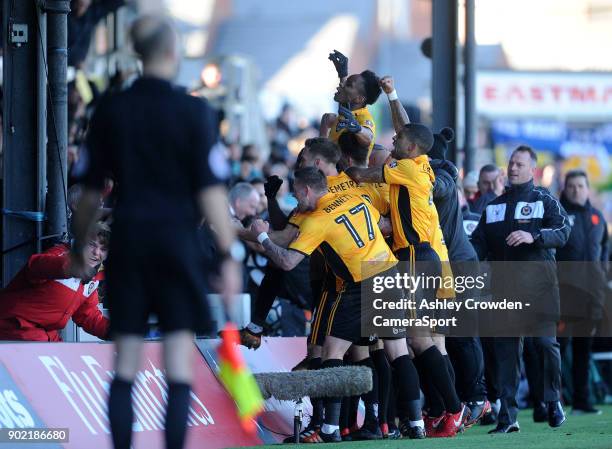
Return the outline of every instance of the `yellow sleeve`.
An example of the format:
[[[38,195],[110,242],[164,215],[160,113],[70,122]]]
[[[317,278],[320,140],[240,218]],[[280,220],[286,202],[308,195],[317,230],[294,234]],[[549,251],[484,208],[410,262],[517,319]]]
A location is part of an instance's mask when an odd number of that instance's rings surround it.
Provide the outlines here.
[[[376,196],[375,194],[372,202],[373,206],[377,209],[380,214],[385,216],[389,214],[390,210],[389,201],[383,197],[383,196],[380,191],[376,190]]]
[[[388,165],[383,165],[383,179],[385,183],[390,184],[406,185],[409,184],[415,180],[418,174],[418,166],[412,159],[403,159],[401,160],[395,161]]]
[[[357,115],[356,116],[357,121],[359,122],[361,126],[367,128],[371,130],[374,135],[375,133],[375,124],[373,119],[369,111],[364,111],[364,112]]]
[[[296,239],[289,245],[288,249],[295,250],[308,256],[314,252],[325,239],[325,234],[322,230],[320,224],[317,224],[315,219],[309,216],[303,218],[299,227],[300,231]]]
[[[299,228],[301,223],[305,217],[303,216],[305,215],[298,213],[300,212],[294,211],[296,212],[292,213],[288,221],[288,223],[294,226]]]

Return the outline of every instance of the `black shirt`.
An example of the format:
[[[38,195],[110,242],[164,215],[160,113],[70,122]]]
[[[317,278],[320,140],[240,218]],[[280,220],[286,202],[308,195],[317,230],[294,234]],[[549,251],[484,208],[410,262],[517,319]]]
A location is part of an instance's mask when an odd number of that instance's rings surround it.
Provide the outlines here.
[[[219,183],[229,172],[222,150],[215,144],[217,140],[217,122],[212,111],[204,100],[190,96],[164,80],[147,77],[139,78],[128,90],[103,98],[92,118],[87,144],[91,157],[91,164],[84,179],[84,185],[99,189],[103,187],[105,177],[112,177],[117,185],[117,202],[114,214],[114,225],[139,223],[147,225],[177,223],[196,226],[200,216],[195,199],[198,190]]]
[[[83,16],[78,17],[73,13],[68,14],[68,35],[67,39],[68,55],[68,66],[77,66],[83,62],[86,58],[89,50],[92,34],[98,22],[104,17],[121,6],[125,5],[125,0],[103,0],[92,3]]]

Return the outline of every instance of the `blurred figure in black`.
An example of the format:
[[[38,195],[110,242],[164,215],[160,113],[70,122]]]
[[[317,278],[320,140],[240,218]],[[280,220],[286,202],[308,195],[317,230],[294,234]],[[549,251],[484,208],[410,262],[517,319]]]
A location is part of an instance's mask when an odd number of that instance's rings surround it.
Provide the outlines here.
[[[126,0],[72,0],[70,4],[71,13],[68,16],[68,66],[80,67],[86,59],[89,49],[92,35],[95,28],[99,21],[107,15],[126,4]]]
[[[557,254],[561,301],[561,315],[560,336],[565,337],[560,339],[563,356],[571,338],[572,356],[572,397],[573,414],[600,414],[589,399],[590,394],[589,383],[589,368],[591,349],[598,322],[602,319],[606,285],[606,277],[609,253],[607,225],[601,212],[592,206],[589,200],[589,181],[585,172],[577,170],[567,173],[561,199],[561,203],[566,210],[570,219],[571,231],[567,244],[562,248],[558,249]]]
[[[116,179],[118,190],[107,274],[112,336],[116,344],[115,377],[111,383],[108,409],[114,447],[124,449],[130,448],[133,417],[131,397],[132,385],[140,366],[144,335],[147,331],[149,313],[156,313],[164,338],[164,358],[168,387],[165,427],[166,448],[181,448],[184,442],[190,396],[194,332],[208,330],[211,321],[203,292],[207,289],[204,255],[198,240],[197,227],[201,215],[205,216],[216,238],[217,289],[226,303],[239,292],[240,269],[233,231],[227,211],[227,197],[223,181],[230,174],[222,148],[217,144],[217,122],[207,103],[175,88],[171,82],[177,74],[180,57],[178,37],[170,23],[162,18],[147,16],[137,20],[130,31],[135,50],[143,60],[143,75],[128,90],[103,98],[93,116],[87,141],[91,156],[91,164],[84,180],[85,188],[73,222],[76,237],[72,258],[75,264],[84,265],[82,249],[86,243],[85,237],[93,222],[107,176]]]

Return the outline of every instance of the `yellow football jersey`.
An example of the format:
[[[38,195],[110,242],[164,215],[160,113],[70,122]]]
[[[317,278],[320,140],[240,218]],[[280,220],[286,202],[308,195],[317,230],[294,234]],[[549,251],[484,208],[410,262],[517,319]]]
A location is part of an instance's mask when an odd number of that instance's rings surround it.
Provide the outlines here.
[[[367,200],[370,204],[376,208],[380,215],[388,215],[390,210],[388,198],[382,196],[377,186],[382,184],[359,184],[355,182],[343,172],[333,176],[327,176],[328,192],[335,195],[346,194],[351,194],[358,195]],[[300,213],[296,212],[289,218],[289,223],[298,227],[302,218]]]
[[[358,109],[352,111],[356,119],[360,124],[361,126],[369,129],[372,131],[373,137],[371,142],[369,146],[368,157],[369,158],[373,148],[375,141],[376,131],[376,127],[372,116],[367,107],[362,108]],[[336,143],[338,143],[339,136],[344,132],[346,132],[346,129],[338,129],[338,123],[342,117],[339,116],[330,131],[329,135],[329,139]]]
[[[342,172],[335,176],[328,176],[327,179],[329,193],[338,194],[348,193],[358,195],[369,201],[370,204],[376,208],[381,215],[387,215],[389,212],[389,205],[388,198],[386,199],[381,195],[375,184],[369,184],[367,183],[359,184],[354,181],[347,175],[343,172]]]
[[[389,203],[389,185],[385,183],[376,183],[372,185],[374,185],[378,191],[382,199],[388,203]]]
[[[389,200],[393,233],[393,250],[395,251],[424,242],[432,242],[434,222],[439,226],[438,214],[433,201],[433,184],[435,177],[426,155],[422,155],[412,159],[402,159],[383,166],[383,179],[389,186]]]
[[[396,265],[397,260],[386,243],[377,225],[380,217],[379,212],[360,196],[348,194],[337,195],[328,193],[319,200],[316,210],[302,214],[298,237],[289,245],[290,249],[309,255],[319,247],[325,256],[327,262],[337,276],[345,281],[358,282],[371,277]]]

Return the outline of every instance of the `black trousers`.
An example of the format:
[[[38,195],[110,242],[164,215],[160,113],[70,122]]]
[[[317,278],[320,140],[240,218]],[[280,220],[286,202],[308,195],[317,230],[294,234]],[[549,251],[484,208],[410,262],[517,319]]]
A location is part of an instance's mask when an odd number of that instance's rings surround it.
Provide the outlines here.
[[[590,395],[589,380],[589,371],[590,359],[593,341],[593,337],[571,337],[572,368],[571,372],[572,378],[572,406],[575,408],[586,408],[593,405],[589,399]],[[570,338],[560,338],[561,352],[562,357],[566,356],[567,347],[570,342]]]
[[[501,407],[498,417],[498,423],[504,425],[516,423],[518,411],[517,395],[520,378],[520,363],[523,341],[521,337],[495,337],[489,342],[492,356],[492,379],[501,403]],[[545,402],[557,401],[560,397],[561,362],[559,347],[556,337],[529,337],[527,344],[532,344],[538,360],[538,374],[533,381],[533,397]]]
[[[568,356],[567,348],[571,341],[572,367],[571,371],[572,399],[572,406],[576,408],[587,408],[593,405],[590,400],[589,377],[589,367],[593,341],[592,333],[597,326],[599,320],[594,320],[598,313],[593,313],[596,308],[597,301],[589,291],[566,285],[560,289],[562,318],[565,324],[564,332],[560,334],[561,353],[562,357]],[[565,385],[571,384],[568,379]]]
[[[276,297],[281,295],[281,291],[284,290],[283,283],[284,271],[269,262],[265,269],[265,274],[257,291],[256,299],[253,305],[252,322],[263,327],[269,311]]]
[[[455,385],[458,395],[462,402],[480,401],[485,399],[487,392],[485,382],[485,365],[482,346],[479,338],[475,336],[464,336],[460,337],[446,337],[446,347],[452,362],[454,366],[459,367],[455,371]],[[454,276],[476,276],[478,272],[478,259],[463,261],[457,261],[451,264]],[[480,292],[475,289],[467,289],[461,293],[457,292],[457,301],[462,302],[469,298],[477,298]],[[460,318],[466,322],[470,322],[474,329],[478,329],[478,315],[474,313],[464,313]]]
[[[458,395],[462,402],[480,401],[486,399],[486,390],[484,376],[484,364],[483,351],[478,337],[448,337],[446,340],[446,347],[449,355],[454,366],[459,367],[455,371],[455,385]]]

